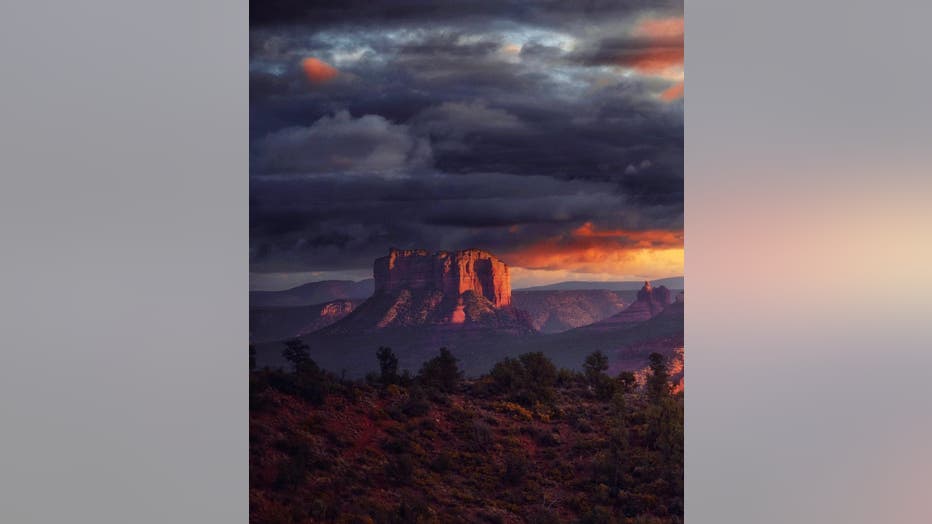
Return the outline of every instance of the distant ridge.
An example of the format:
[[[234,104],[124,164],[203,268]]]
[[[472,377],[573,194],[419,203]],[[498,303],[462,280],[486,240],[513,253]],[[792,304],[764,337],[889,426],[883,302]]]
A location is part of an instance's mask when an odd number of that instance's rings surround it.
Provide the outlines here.
[[[637,281],[569,281],[556,283],[542,286],[538,286],[516,289],[522,291],[566,290],[593,290],[630,291],[639,291],[644,284],[643,280]],[[679,290],[684,289],[684,277],[672,277],[650,281],[651,285],[655,287],[663,286],[672,290]]]
[[[282,291],[251,291],[249,297],[249,305],[251,309],[259,307],[290,307],[315,305],[341,299],[364,299],[370,297],[374,291],[374,279],[367,279],[362,281],[338,280],[332,280],[312,282]]]

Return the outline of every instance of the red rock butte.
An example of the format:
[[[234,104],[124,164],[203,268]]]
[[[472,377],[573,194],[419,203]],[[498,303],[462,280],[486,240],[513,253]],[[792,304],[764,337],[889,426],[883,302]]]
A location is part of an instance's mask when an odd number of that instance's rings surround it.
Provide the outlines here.
[[[497,309],[511,305],[511,286],[508,266],[494,255],[480,249],[469,249],[458,251],[439,251],[433,254],[425,250],[402,250],[391,248],[388,256],[376,259],[374,265],[375,291],[391,293],[407,289],[437,289],[447,296],[459,296],[470,291],[489,300]]]

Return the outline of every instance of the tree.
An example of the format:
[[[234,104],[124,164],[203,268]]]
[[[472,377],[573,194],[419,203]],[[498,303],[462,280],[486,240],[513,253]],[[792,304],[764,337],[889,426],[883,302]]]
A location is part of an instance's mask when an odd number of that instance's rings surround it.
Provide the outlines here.
[[[653,400],[657,401],[669,395],[670,391],[669,380],[669,375],[666,360],[664,356],[655,352],[649,355],[649,361],[650,375],[646,382],[648,396]]]
[[[282,353],[283,357],[291,363],[294,367],[295,373],[299,375],[319,375],[321,371],[315,362],[310,357],[309,351],[310,349],[308,345],[298,338],[294,338],[285,342],[285,348]]]
[[[316,404],[321,404],[332,385],[332,379],[326,372],[322,371],[309,355],[309,346],[299,339],[295,338],[285,342],[285,348],[282,352],[283,357],[289,361],[294,367],[294,374],[279,373],[280,379],[276,387],[296,394]]]
[[[636,378],[633,372],[629,371],[623,371],[618,374],[616,381],[620,384],[622,391],[626,393],[631,392],[636,384]]]
[[[435,390],[447,393],[454,391],[462,379],[462,373],[458,366],[458,361],[447,348],[441,348],[438,356],[429,360],[423,364],[419,372],[418,377],[421,383],[427,387]]]
[[[547,402],[552,400],[554,394],[553,387],[557,380],[558,372],[553,363],[540,352],[521,354],[517,359],[511,358],[506,358],[496,364],[490,372],[496,391],[509,394],[513,400],[525,406],[530,406],[537,402]]]
[[[555,384],[557,377],[557,370],[553,363],[541,352],[520,354],[519,359],[524,369],[524,373],[529,385],[535,388],[549,389]]]
[[[595,386],[600,380],[604,372],[608,370],[608,358],[600,351],[596,351],[587,356],[583,366],[586,377],[591,386]]]
[[[603,400],[607,400],[611,399],[615,391],[615,382],[604,372],[608,370],[608,358],[601,351],[597,351],[588,355],[583,365],[586,378],[588,383],[593,389],[597,397]]]
[[[398,383],[399,379],[398,370],[398,359],[390,347],[380,347],[377,351],[376,355],[379,362],[380,372],[380,381],[385,385]]]
[[[297,338],[296,338],[285,341],[285,348],[282,352],[283,357],[291,363],[295,368],[297,370],[304,364],[310,361],[309,346],[301,340]]]

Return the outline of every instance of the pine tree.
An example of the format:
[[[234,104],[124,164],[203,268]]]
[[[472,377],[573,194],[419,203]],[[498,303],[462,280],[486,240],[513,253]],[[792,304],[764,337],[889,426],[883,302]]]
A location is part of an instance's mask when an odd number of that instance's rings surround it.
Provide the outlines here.
[[[385,385],[392,384],[397,384],[399,380],[398,369],[399,360],[390,347],[380,347],[376,354],[379,362],[380,372],[380,382]]]

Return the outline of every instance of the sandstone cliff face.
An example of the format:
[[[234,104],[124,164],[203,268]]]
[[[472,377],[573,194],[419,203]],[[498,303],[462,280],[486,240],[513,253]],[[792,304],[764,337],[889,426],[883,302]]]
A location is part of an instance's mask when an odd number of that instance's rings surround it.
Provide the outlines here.
[[[526,314],[512,307],[510,278],[507,265],[492,254],[476,249],[451,252],[443,251],[432,253],[425,250],[405,250],[391,249],[388,255],[374,261],[375,293],[343,320],[323,330],[325,334],[352,334],[388,328],[439,327],[446,329],[477,328],[514,331],[518,333],[534,332],[534,328]]]
[[[452,252],[442,251],[432,254],[425,250],[405,250],[391,249],[388,256],[377,259],[374,264],[375,291],[392,293],[406,289],[410,290],[435,289],[447,297],[458,297],[470,291],[489,300],[495,308],[500,308],[511,305],[511,288],[508,267],[500,260],[493,255],[482,250],[474,249]]]

